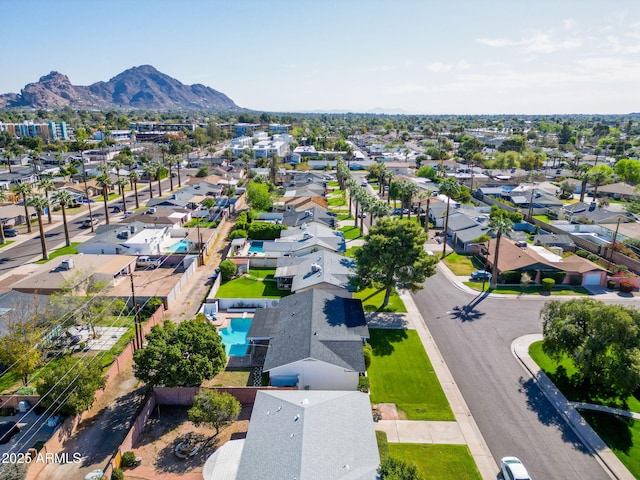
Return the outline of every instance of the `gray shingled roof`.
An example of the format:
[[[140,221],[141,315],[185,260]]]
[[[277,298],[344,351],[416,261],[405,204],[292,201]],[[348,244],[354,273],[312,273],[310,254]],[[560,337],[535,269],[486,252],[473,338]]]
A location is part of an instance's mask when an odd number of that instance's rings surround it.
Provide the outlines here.
[[[317,222],[333,228],[336,222],[336,217],[328,214],[326,210],[320,207],[316,207],[301,211],[284,212],[282,219],[282,223],[290,227],[298,227],[305,223]]]
[[[295,292],[322,283],[328,283],[344,289],[348,288],[349,280],[355,270],[355,261],[342,255],[337,254],[322,250],[300,257],[284,257],[278,258],[275,278],[284,278],[293,277],[291,291]]]
[[[276,332],[271,339],[264,366],[265,371],[302,360],[311,358],[358,372],[365,371],[362,349],[362,339],[369,337],[361,301],[357,299],[345,298],[321,289],[312,289],[307,291],[282,298],[279,305],[279,319]],[[253,332],[253,323],[259,323],[264,320],[257,310],[253,320],[249,337],[259,331],[259,326]]]
[[[237,472],[237,479],[248,480],[280,479],[317,480],[373,480],[377,478],[377,468],[380,461],[368,395],[359,392],[325,391],[258,391],[256,397],[249,426]]]

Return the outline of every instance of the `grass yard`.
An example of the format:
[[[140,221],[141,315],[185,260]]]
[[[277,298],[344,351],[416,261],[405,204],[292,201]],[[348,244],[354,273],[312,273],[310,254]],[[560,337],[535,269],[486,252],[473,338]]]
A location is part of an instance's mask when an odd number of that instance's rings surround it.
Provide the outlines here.
[[[364,310],[369,312],[376,311],[380,311],[402,313],[406,313],[407,310],[402,300],[394,289],[390,297],[388,305],[383,309],[380,308],[383,302],[385,293],[384,289],[381,290],[376,288],[368,288],[354,293],[354,297],[362,300]]]
[[[446,256],[443,261],[447,267],[451,270],[454,275],[461,276],[471,275],[472,272],[479,269],[484,269],[484,265],[475,255],[463,255],[454,252]]]
[[[583,296],[589,296],[592,294],[582,286],[554,286],[551,292],[544,291],[540,285],[527,286],[524,290],[518,286],[497,285],[492,291],[496,293],[512,295],[525,295],[560,296],[574,295]],[[482,282],[468,281],[463,283],[468,286],[479,291],[482,291]],[[489,283],[488,280],[485,284],[485,290],[489,290]]]
[[[419,444],[389,443],[389,455],[415,464],[422,479],[427,480],[478,480],[482,478],[466,445]]]
[[[248,275],[244,276],[222,283],[216,295],[219,298],[258,298],[263,297],[274,298],[278,298],[289,295],[291,292],[277,289],[277,283],[274,278],[275,269],[262,269],[254,268],[249,271]]]
[[[230,369],[225,369],[220,372],[212,379],[203,383],[203,387],[218,387],[222,386],[227,387],[240,387],[251,386],[253,385],[252,378],[252,368],[228,368]]]
[[[57,257],[65,255],[75,254],[79,253],[77,247],[81,242],[72,242],[70,246],[66,248],[66,246],[49,253],[49,260],[39,260],[33,263],[42,264],[47,262]]]
[[[331,187],[337,187],[339,186],[339,182],[336,180],[332,180],[328,182],[328,186]]]
[[[636,478],[640,478],[640,422],[604,413],[588,411],[580,411],[581,415],[592,427]],[[567,357],[563,358],[559,363],[552,360],[542,350],[542,342],[536,342],[530,346],[529,352],[532,358],[569,400],[604,404],[619,408],[627,408],[634,412],[640,413],[640,400],[632,395],[625,400],[626,406],[614,401],[604,401],[598,398],[591,398],[587,392],[570,380],[576,370],[572,360]]]
[[[355,256],[355,252],[361,248],[360,246],[352,246],[346,250],[344,255],[347,257],[352,258],[356,257]]]
[[[328,198],[328,205],[331,206],[343,206],[347,204],[345,199],[340,195],[336,195]]]
[[[373,356],[368,370],[372,403],[395,403],[399,413],[410,420],[452,421],[454,417],[444,393],[418,335],[415,330],[387,329],[370,329],[371,337],[369,341],[373,349]]]
[[[541,221],[546,223],[549,224],[551,223],[551,219],[548,216],[544,215],[534,215],[533,218],[534,218]]]
[[[5,243],[4,244],[0,244],[0,248],[6,247],[7,246],[13,243],[14,243],[14,241],[5,239]]]
[[[355,239],[361,237],[361,232],[359,227],[351,226],[344,226],[339,228],[339,231],[343,232],[345,240],[350,240]]]

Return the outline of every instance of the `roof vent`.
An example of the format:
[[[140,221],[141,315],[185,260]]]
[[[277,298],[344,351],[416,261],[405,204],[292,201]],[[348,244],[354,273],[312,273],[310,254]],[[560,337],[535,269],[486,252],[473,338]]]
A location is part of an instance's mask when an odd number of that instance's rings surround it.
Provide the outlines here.
[[[300,419],[300,415],[298,414],[297,413],[294,417],[293,421],[296,422]]]
[[[322,267],[318,264],[317,263],[313,263],[311,266],[311,271],[315,273],[316,272],[320,272],[322,271]]]
[[[73,259],[69,258],[68,259],[64,259],[60,264],[60,268],[63,270],[70,270],[74,268],[74,263]]]

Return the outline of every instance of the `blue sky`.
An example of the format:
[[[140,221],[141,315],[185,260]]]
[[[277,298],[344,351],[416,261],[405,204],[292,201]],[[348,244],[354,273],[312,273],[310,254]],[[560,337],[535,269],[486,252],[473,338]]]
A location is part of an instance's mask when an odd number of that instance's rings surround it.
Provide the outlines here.
[[[122,1],[32,0],[28,2],[0,0],[2,53],[0,57],[0,92],[18,92],[23,86],[54,70],[66,74],[75,86],[108,79],[134,65],[150,64],[186,84],[201,83],[225,93],[241,107],[271,111],[339,111],[444,114],[482,114],[627,113],[640,111],[640,11],[637,0],[469,1],[443,0],[156,0]]]

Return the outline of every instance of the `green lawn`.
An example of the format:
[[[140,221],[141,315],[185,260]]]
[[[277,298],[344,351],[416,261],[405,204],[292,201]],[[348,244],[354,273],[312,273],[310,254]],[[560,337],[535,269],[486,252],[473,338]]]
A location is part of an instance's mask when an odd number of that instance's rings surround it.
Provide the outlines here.
[[[380,307],[383,302],[385,294],[385,289],[380,290],[376,288],[368,288],[354,294],[354,298],[358,298],[362,300],[364,311],[381,311]],[[394,289],[390,297],[388,305],[382,310],[388,312],[406,313],[407,311],[405,306],[402,300]]]
[[[343,206],[347,204],[345,199],[343,199],[341,195],[335,195],[337,196],[332,196],[328,198],[328,205],[331,206]]]
[[[343,232],[345,240],[350,240],[355,239],[361,237],[361,235],[360,228],[352,225],[350,226],[344,226],[339,228],[339,231]]]
[[[544,291],[540,285],[534,285],[526,287],[524,290],[518,286],[513,286],[497,285],[496,289],[490,290],[496,293],[512,295],[517,295],[528,294],[526,295],[561,296],[575,295],[582,296],[589,296],[592,294],[582,286],[555,286],[551,292]],[[482,282],[466,281],[464,284],[479,291],[482,291]],[[488,280],[485,284],[485,290],[489,290],[489,283]]]
[[[443,260],[445,264],[452,272],[455,276],[462,276],[471,275],[472,272],[479,269],[483,269],[484,265],[478,258],[473,255],[467,255],[459,254],[454,252],[447,255]]]
[[[544,215],[534,215],[533,218],[534,218],[541,221],[546,223],[549,224],[551,223],[551,219],[548,216]]]
[[[39,260],[33,263],[40,264],[45,263],[57,257],[65,255],[75,254],[79,253],[77,247],[81,242],[72,242],[70,246],[66,248],[66,246],[49,253],[49,260]]]
[[[395,403],[400,414],[411,420],[420,420],[449,421],[455,419],[416,330],[387,329],[370,329],[371,337],[369,341],[373,349],[373,356],[368,370],[372,403]]]
[[[592,427],[636,478],[640,478],[640,422],[598,412],[580,411],[581,415]],[[552,360],[542,351],[542,342],[536,342],[530,346],[529,353],[532,358],[569,400],[583,402],[609,405],[618,408],[627,408],[631,411],[640,413],[640,400],[633,396],[628,397],[622,404],[618,401],[600,399],[591,397],[587,391],[570,380],[576,370],[574,364],[568,357],[564,357],[559,363]]]
[[[262,297],[277,298],[288,295],[292,292],[277,289],[277,284],[274,278],[275,269],[264,269],[252,268],[248,275],[244,276],[222,283],[216,295],[219,298],[258,298]]]
[[[356,257],[355,256],[355,252],[361,248],[360,246],[352,246],[346,250],[344,255],[347,257],[352,258]]]
[[[482,478],[467,446],[463,445],[389,443],[389,455],[415,464],[422,479],[427,480],[478,480]]]
[[[336,180],[331,180],[333,181],[329,181],[328,184],[329,187],[337,187],[339,186],[339,182]]]
[[[6,247],[7,246],[15,242],[12,240],[6,240],[5,238],[5,242],[4,244],[0,244],[0,248]]]

